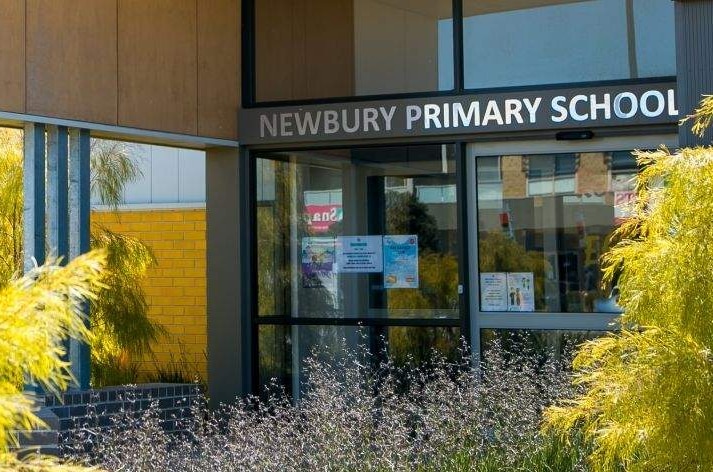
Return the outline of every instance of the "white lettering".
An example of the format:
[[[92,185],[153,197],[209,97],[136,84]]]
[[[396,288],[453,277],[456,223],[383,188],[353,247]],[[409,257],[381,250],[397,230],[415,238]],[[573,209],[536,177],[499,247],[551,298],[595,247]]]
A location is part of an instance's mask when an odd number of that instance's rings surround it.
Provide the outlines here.
[[[406,106],[407,120],[407,130],[411,130],[413,127],[413,123],[417,121],[421,118],[422,114],[421,107],[413,105]]]
[[[313,116],[311,112],[304,113],[302,118],[301,113],[294,113],[294,115],[298,133],[301,137],[305,135],[309,126],[311,136],[317,134],[319,125],[321,118],[322,112],[317,110],[316,115],[316,120]]]
[[[611,95],[607,92],[603,97],[603,103],[597,103],[596,97],[595,93],[590,95],[590,104],[591,120],[598,120],[598,111],[601,110],[604,112],[604,119],[609,120],[611,117]]]
[[[365,108],[363,111],[364,116],[363,131],[368,133],[370,124],[372,126],[374,131],[380,131],[379,127],[377,119],[378,119],[378,110],[374,108]]]
[[[586,102],[589,98],[585,95],[575,95],[571,100],[569,106],[569,113],[572,118],[577,121],[583,121],[588,119],[588,114],[582,114],[578,113],[577,108],[577,104],[580,102]]]
[[[648,117],[656,117],[662,114],[665,108],[665,99],[664,95],[660,92],[656,90],[651,90],[646,92],[641,96],[640,103],[640,107],[643,114]],[[656,109],[652,111],[648,106],[648,101],[651,96],[655,98],[657,102]]]
[[[552,99],[551,103],[551,107],[553,111],[559,113],[559,115],[552,115],[551,118],[552,121],[558,123],[563,122],[568,118],[568,113],[566,107],[561,104],[566,101],[566,97],[562,96],[557,96]]]
[[[470,126],[473,120],[473,126],[480,126],[480,110],[478,101],[474,101],[470,103],[467,114],[465,112],[462,103],[453,103],[452,109],[453,119],[453,127],[459,127],[459,119],[463,126]]]
[[[348,121],[348,109],[342,109],[342,125],[345,132],[349,133],[353,133],[359,130],[360,126],[360,117],[359,110],[353,110],[354,114],[354,124],[351,126],[349,126]]]
[[[633,93],[629,92],[623,92],[616,95],[614,99],[614,112],[616,116],[623,119],[627,119],[633,117],[637,113],[638,109],[638,101],[636,97]],[[628,112],[624,112],[622,108],[622,101],[627,98],[630,102],[630,109]]]
[[[425,129],[430,129],[432,122],[434,127],[438,129],[442,127],[440,121],[438,117],[440,114],[441,110],[439,106],[434,104],[426,104],[424,107],[424,121]]]
[[[275,137],[277,133],[277,128],[276,115],[272,114],[270,119],[265,115],[260,115],[260,137],[263,138],[265,137],[265,131],[269,132],[271,137]]]
[[[503,125],[503,121],[502,116],[496,101],[491,99],[487,104],[484,116],[482,122],[482,126],[487,126],[488,121],[492,120],[496,121],[498,125]]]
[[[380,109],[381,114],[384,119],[385,123],[385,130],[389,132],[392,128],[391,126],[392,120],[396,110],[396,106],[391,106],[389,111],[388,114],[385,107],[380,107],[379,111]]]
[[[450,126],[450,106],[447,102],[443,106],[443,127],[445,128],[449,128]]]
[[[328,110],[323,113],[324,133],[327,134],[333,134],[338,132],[340,127],[339,124],[337,111],[332,110]]]
[[[528,111],[530,116],[528,121],[533,124],[536,123],[537,112],[541,104],[542,98],[538,96],[533,103],[527,98],[523,99],[524,104]]]
[[[522,108],[522,104],[520,100],[514,99],[505,99],[505,124],[511,124],[514,118],[516,122],[521,124],[523,123],[523,119],[521,115]]]
[[[290,113],[280,113],[280,132],[281,136],[293,136],[293,131],[289,130],[293,124],[290,119],[294,116]]]
[[[672,88],[667,91],[668,103],[668,112],[669,116],[678,116],[679,112],[676,107],[675,96],[675,92]]]

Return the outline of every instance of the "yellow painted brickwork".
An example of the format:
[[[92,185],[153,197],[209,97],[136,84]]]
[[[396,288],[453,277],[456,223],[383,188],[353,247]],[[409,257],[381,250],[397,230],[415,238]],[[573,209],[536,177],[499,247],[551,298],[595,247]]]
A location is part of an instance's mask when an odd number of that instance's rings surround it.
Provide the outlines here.
[[[156,362],[164,366],[171,361],[187,361],[189,370],[197,371],[203,380],[207,380],[206,363],[207,337],[206,300],[206,230],[205,209],[163,209],[159,210],[131,210],[114,212],[92,211],[92,225],[100,225],[114,232],[139,238],[153,249],[158,265],[149,271],[144,284],[149,306],[150,317],[164,326],[168,333],[168,337],[153,347]],[[154,369],[157,363],[150,359],[138,360],[140,371],[145,373]]]

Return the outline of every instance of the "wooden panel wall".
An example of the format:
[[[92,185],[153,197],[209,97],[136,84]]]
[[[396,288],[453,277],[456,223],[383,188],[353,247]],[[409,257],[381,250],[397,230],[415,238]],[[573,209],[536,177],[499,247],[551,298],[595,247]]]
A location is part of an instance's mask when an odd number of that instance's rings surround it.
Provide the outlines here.
[[[25,51],[24,47],[25,35],[25,9],[24,0],[0,0],[0,110],[15,112],[23,112],[25,107]]]
[[[233,139],[237,136],[237,120],[236,105],[241,101],[240,58],[240,35],[241,31],[240,8],[239,2],[235,0],[199,0],[197,14],[198,94],[197,98],[198,134]]]
[[[117,33],[116,0],[73,0],[70,9],[65,2],[54,0],[27,0],[26,6],[27,10],[27,113],[32,114],[65,118],[81,117],[82,121],[117,124]]]
[[[0,110],[97,123],[210,137],[237,139],[237,114],[240,102],[240,0],[0,0]]]
[[[189,134],[197,134],[196,0],[119,0],[118,28],[119,86],[119,123],[125,126],[138,127]]]
[[[258,86],[256,93],[258,101],[264,101],[349,96],[354,93],[354,21],[352,0],[257,0],[256,5],[256,72]]]

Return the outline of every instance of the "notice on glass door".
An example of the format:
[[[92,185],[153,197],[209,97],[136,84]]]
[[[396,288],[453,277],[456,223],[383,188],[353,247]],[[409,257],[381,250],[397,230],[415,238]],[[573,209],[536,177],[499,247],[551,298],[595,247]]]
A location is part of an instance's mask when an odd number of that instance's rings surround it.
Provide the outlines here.
[[[334,279],[333,273],[335,258],[335,240],[331,237],[306,237],[302,239],[301,255],[302,283],[303,287],[308,288],[328,287],[333,283]]]
[[[480,273],[481,311],[508,311],[507,273],[503,272],[491,272],[489,273]]]
[[[382,236],[341,236],[337,237],[336,246],[336,272],[345,273],[378,273],[383,271],[383,264]]]
[[[525,273],[522,272],[518,273],[507,273],[508,301],[508,311],[534,311],[534,278],[531,272]]]
[[[397,288],[419,288],[418,257],[418,239],[417,235],[386,235],[383,240],[384,268],[384,287],[388,289]]]

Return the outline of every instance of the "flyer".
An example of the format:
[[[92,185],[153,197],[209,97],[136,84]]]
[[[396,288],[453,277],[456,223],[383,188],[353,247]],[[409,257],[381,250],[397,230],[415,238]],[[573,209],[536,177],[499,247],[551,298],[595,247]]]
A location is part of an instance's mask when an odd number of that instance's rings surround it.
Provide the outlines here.
[[[481,311],[508,311],[507,273],[503,272],[480,273]]]
[[[508,305],[508,311],[534,311],[534,277],[532,272],[519,272],[517,273],[507,273],[507,287],[508,295],[507,299]]]
[[[418,260],[418,239],[417,235],[388,235],[383,237],[384,275],[384,288],[419,288]]]
[[[341,236],[337,237],[336,246],[336,272],[345,273],[375,273],[382,272],[383,268],[382,243],[382,236]]]
[[[335,257],[335,242],[334,238],[328,237],[302,237],[301,258],[301,262],[303,287],[308,288],[325,287],[331,284],[333,276]]]

